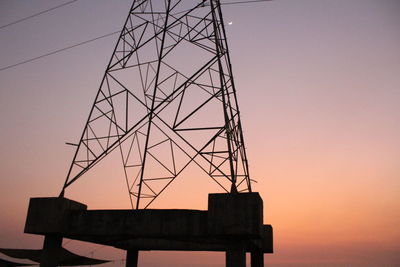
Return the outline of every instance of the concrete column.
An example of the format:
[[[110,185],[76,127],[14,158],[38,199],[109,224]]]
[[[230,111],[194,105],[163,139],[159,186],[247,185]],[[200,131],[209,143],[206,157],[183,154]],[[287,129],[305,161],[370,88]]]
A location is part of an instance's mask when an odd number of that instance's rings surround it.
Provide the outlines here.
[[[127,250],[126,263],[126,267],[137,267],[138,265],[138,261],[139,251],[137,250]]]
[[[252,251],[251,254],[251,267],[264,267],[264,253],[261,251]]]
[[[56,235],[45,235],[45,237],[43,245],[43,250],[40,265],[40,267],[56,267],[60,264],[58,262],[63,240],[62,236]]]
[[[246,253],[243,247],[239,245],[232,245],[228,247],[226,253],[226,267],[246,267]]]

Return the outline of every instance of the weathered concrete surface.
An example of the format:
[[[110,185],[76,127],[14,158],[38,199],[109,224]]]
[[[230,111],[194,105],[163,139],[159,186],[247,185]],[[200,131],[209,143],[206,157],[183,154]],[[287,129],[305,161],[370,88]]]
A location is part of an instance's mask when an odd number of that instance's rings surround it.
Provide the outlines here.
[[[109,245],[127,250],[175,250],[198,251],[226,251],[231,244],[241,240],[242,247],[246,252],[257,251],[267,253],[272,253],[272,226],[263,224],[262,217],[262,201],[258,193],[242,193],[238,194],[210,194],[209,199],[209,211],[191,210],[86,210],[86,205],[64,198],[31,198],[25,229],[26,233],[45,235],[56,235],[73,239]]]
[[[90,211],[74,211],[70,213],[67,233],[73,235],[101,236],[105,234],[115,237],[115,239],[119,239],[147,237],[166,237],[171,236],[178,237],[190,237],[203,236],[207,234],[207,228],[205,227],[207,219],[207,212],[195,210],[94,210]]]

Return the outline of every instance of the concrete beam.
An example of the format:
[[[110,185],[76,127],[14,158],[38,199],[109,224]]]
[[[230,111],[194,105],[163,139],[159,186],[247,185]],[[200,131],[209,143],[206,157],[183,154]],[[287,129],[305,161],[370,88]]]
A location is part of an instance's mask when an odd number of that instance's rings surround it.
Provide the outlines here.
[[[163,251],[167,250],[174,251],[225,251],[231,242],[232,244],[232,238],[204,236],[200,238],[183,238],[179,239],[155,238],[137,238],[117,241],[113,243],[113,246],[125,250],[131,249],[146,250],[159,250]],[[242,242],[246,252],[256,251],[260,251],[264,253],[272,253],[273,248],[271,243],[272,236],[271,227],[265,227],[266,231],[261,239],[246,239]]]

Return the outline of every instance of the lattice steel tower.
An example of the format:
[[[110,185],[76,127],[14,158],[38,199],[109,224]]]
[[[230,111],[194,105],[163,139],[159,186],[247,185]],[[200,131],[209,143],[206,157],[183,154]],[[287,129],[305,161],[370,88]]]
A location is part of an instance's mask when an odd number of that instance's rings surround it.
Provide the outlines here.
[[[120,151],[132,206],[137,209],[148,207],[185,168],[191,164],[197,165],[226,192],[251,192],[251,186],[239,111],[221,8],[220,0],[135,0],[132,6],[104,75],[71,164],[61,194],[74,182],[115,149]]]

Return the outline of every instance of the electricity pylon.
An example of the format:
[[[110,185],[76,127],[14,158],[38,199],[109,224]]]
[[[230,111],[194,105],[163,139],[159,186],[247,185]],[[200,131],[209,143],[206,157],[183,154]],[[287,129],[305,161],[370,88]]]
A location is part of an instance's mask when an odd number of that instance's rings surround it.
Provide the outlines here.
[[[252,192],[236,93],[223,19],[219,0],[190,1],[186,0],[134,0],[102,80],[67,175],[61,194],[73,183],[115,149],[121,154],[125,176],[133,209],[146,208],[191,164],[197,165],[226,192]]]

